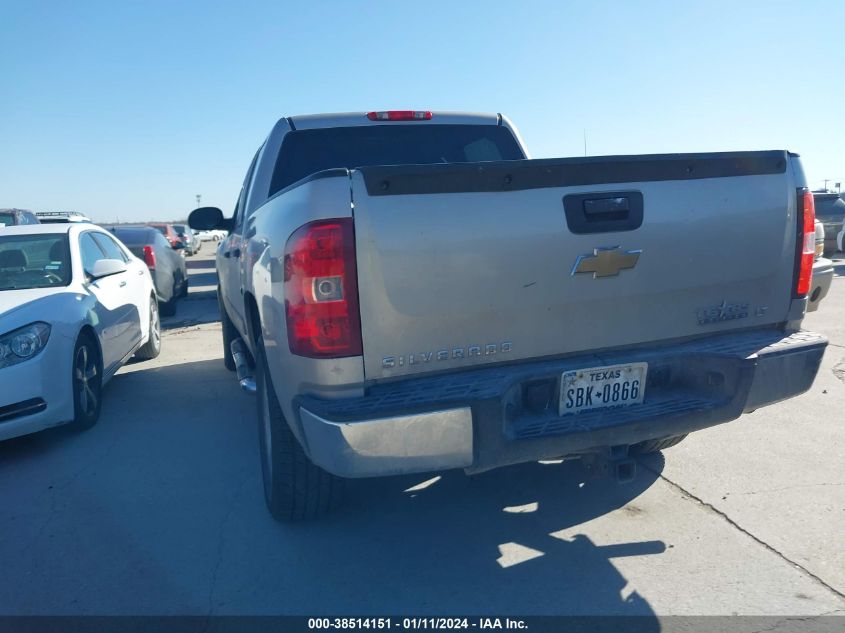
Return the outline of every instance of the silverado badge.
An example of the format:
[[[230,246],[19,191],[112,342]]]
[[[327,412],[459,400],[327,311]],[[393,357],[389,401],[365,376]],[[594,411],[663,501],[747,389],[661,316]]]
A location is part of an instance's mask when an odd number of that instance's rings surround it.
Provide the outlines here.
[[[593,273],[593,278],[612,276],[617,276],[621,270],[633,268],[637,263],[642,250],[630,250],[624,251],[618,246],[613,247],[599,247],[594,249],[592,254],[579,255],[571,272],[572,276],[579,273]]]

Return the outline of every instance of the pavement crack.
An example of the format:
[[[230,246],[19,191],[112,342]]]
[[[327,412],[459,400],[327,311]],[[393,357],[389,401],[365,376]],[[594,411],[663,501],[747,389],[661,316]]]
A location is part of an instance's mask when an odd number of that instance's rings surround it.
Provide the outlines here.
[[[845,360],[833,367],[832,371],[835,377],[841,381],[845,382]]]
[[[764,633],[776,630],[785,624],[790,624],[798,622],[814,622],[820,618],[835,615],[843,611],[842,609],[836,609],[819,614],[810,616],[789,616],[778,619],[775,623],[768,627],[756,630],[752,633]],[[790,631],[794,631],[794,628],[790,628]]]
[[[212,569],[208,595],[208,610],[206,616],[207,619],[214,615],[214,607],[213,602],[216,589],[218,572],[222,562],[224,548],[225,534],[228,524],[245,484],[249,477],[245,474],[239,483],[232,496],[225,514],[221,520],[218,535],[218,543],[215,563]]]
[[[647,464],[640,462],[644,468],[650,471],[677,491],[683,496],[696,502],[703,507],[721,518],[734,528],[747,536],[785,562],[797,569],[806,576],[845,601],[845,593],[834,587],[802,565],[792,560],[774,547],[744,528],[722,511],[687,490],[661,473],[653,469]]]
[[[795,485],[778,488],[736,493],[730,493],[734,496],[754,495],[759,494],[780,492],[794,489],[816,487],[839,486],[845,485],[845,482],[834,482],[832,483],[795,484]]]
[[[50,505],[47,516],[37,529],[31,541],[23,551],[28,551],[37,545],[52,524],[59,510],[57,506],[58,498],[66,498],[65,492],[87,471],[100,464],[110,455],[122,438],[120,434],[115,434],[113,439],[101,453],[66,477],[49,486],[50,500]]]

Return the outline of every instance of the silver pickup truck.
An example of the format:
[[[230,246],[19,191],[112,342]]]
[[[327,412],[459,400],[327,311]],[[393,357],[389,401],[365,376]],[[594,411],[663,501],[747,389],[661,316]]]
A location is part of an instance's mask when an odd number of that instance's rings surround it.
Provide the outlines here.
[[[190,215],[192,229],[229,231],[216,253],[225,361],[248,391],[256,390],[265,497],[272,515],[283,520],[319,515],[336,503],[342,479],[461,468],[470,473],[532,460],[573,457],[609,464],[618,473],[631,473],[631,454],[669,448],[688,434],[806,391],[814,380],[827,342],[822,336],[801,330],[814,259],[814,203],[796,153],[778,151],[595,157],[530,160],[515,128],[502,115],[390,111],[280,118],[251,162],[232,218],[209,206]]]

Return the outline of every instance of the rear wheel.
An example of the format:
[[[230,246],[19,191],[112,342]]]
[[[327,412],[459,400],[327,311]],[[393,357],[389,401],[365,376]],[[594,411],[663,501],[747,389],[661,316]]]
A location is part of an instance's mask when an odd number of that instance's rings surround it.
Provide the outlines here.
[[[147,342],[137,351],[135,355],[138,359],[145,360],[150,360],[159,356],[161,345],[161,336],[158,303],[154,296],[150,298],[149,331],[149,337]]]
[[[102,378],[98,347],[90,333],[81,333],[74,347],[72,370],[72,381],[74,412],[73,425],[79,429],[88,429],[95,425],[98,420],[101,408],[101,398]]]
[[[688,434],[685,434],[649,440],[630,446],[630,454],[642,454],[655,453],[674,446],[678,444],[686,438]]]
[[[344,481],[312,463],[303,450],[284,417],[269,375],[263,348],[259,341],[257,365],[257,401],[262,472],[266,504],[272,516],[278,521],[291,521],[312,518],[325,514],[341,502]]]
[[[163,316],[171,316],[175,315],[177,310],[177,306],[176,306],[178,298],[174,295],[169,301],[160,303],[160,314]]]
[[[172,316],[176,314],[177,308],[177,303],[179,296],[179,288],[177,276],[174,276],[173,281],[172,292],[170,300],[160,303],[159,309],[162,316]]]

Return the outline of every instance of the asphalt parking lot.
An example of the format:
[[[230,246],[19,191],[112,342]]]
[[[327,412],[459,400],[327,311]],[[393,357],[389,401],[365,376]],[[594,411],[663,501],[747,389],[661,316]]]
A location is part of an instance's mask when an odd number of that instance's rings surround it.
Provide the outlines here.
[[[192,289],[176,316],[166,320],[162,354],[156,361],[126,365],[107,388],[101,421],[84,434],[61,428],[0,443],[0,614],[680,614],[815,615],[845,612],[845,320],[845,259],[839,261],[832,289],[818,311],[805,319],[805,327],[827,334],[831,342],[815,385],[807,394],[696,435],[661,456],[644,459],[633,484],[588,478],[577,463],[527,464],[467,478],[462,472],[349,482],[347,503],[339,512],[317,522],[288,525],[276,524],[263,506],[254,403],[222,365],[211,243],[189,261]]]

